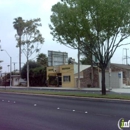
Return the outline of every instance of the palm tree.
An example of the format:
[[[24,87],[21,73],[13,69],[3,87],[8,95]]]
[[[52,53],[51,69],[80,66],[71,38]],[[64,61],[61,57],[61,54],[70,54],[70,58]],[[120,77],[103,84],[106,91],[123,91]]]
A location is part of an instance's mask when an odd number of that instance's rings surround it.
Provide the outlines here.
[[[19,53],[19,70],[21,76],[21,37],[23,33],[23,31],[25,27],[25,23],[23,19],[21,18],[23,17],[17,17],[19,18],[15,18],[13,24],[14,29],[16,29],[17,33],[17,34],[19,37],[18,41]]]

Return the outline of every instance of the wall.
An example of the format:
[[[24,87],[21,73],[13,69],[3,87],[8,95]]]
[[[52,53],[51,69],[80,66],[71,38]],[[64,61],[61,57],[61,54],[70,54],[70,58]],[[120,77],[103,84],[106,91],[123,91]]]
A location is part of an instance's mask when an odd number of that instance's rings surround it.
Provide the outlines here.
[[[55,76],[58,74],[56,73],[60,73],[62,78],[62,87],[74,87],[75,86],[74,81],[74,65],[72,64],[68,65],[64,65],[51,67],[47,67],[47,80],[50,74],[52,77],[52,75]],[[70,76],[70,82],[64,82],[63,79],[64,76]]]
[[[105,74],[105,79],[106,77],[105,81],[106,87],[108,89],[116,88],[120,88],[124,85],[123,82],[123,75],[122,71],[117,71],[119,72],[111,72],[111,74],[109,77],[109,72],[106,72]],[[100,71],[99,75],[99,79],[100,89],[101,87],[101,79],[102,81],[101,77],[102,79],[101,73]]]
[[[97,87],[95,88],[99,87],[99,81],[98,72],[98,68],[93,68],[93,78],[94,76],[93,81],[93,86],[91,86],[91,81],[92,83],[91,78],[91,67],[88,68],[84,70],[83,71],[83,78],[80,79],[80,84],[81,88],[93,87]]]
[[[129,70],[122,68],[111,65],[111,70],[112,72],[116,72],[119,71],[117,72],[122,71],[123,77],[123,84],[128,85],[130,85],[130,70]]]
[[[78,85],[78,73],[77,73],[75,74],[74,75],[75,80],[74,78],[75,81],[74,82],[74,85],[77,89]],[[80,74],[80,82],[82,78],[83,80],[83,71],[81,71]],[[81,86],[81,83],[80,84]]]
[[[21,78],[17,77],[13,77],[12,84],[14,86],[18,86],[19,84],[19,79]]]
[[[59,73],[60,72],[59,67],[60,66],[57,66],[53,67],[47,67],[47,79],[48,81],[49,76],[48,78],[49,75],[53,75],[56,76],[58,72]]]
[[[92,66],[90,65],[81,65],[80,63],[80,72],[90,67]],[[78,73],[78,65],[76,64],[74,64],[74,74]]]
[[[62,87],[72,87],[70,88],[74,87],[74,65],[72,64],[70,65],[64,65],[60,66],[60,72],[62,75]],[[70,76],[70,82],[64,82],[63,79],[64,76]]]

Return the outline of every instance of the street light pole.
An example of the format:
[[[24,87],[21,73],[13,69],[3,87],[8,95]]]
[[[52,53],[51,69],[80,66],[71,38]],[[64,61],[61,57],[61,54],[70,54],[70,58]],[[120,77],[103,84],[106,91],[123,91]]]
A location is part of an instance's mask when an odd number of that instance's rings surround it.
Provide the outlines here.
[[[12,58],[8,53],[6,50],[2,50],[1,48],[1,51],[5,51],[6,53],[10,58],[10,88],[11,86],[11,77],[12,65]]]

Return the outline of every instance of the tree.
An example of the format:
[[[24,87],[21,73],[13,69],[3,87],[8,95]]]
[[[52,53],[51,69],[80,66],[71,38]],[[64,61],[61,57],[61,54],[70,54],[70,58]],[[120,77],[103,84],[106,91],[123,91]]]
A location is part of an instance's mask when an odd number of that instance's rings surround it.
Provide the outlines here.
[[[30,60],[29,62],[28,60],[29,66],[29,71],[36,68],[41,67],[41,65],[34,61]],[[27,80],[27,61],[26,64],[25,63],[21,70],[21,76],[22,78]]]
[[[46,68],[41,65],[38,63],[34,61],[29,61],[29,76],[30,86],[45,86],[46,76]],[[22,78],[27,80],[27,63],[22,67],[21,72],[21,76]]]
[[[40,66],[42,67],[37,67],[33,69],[30,70],[30,86],[45,86],[46,84],[46,67]]]
[[[89,59],[85,57],[81,58],[80,62],[85,65],[90,65],[91,64]]]
[[[43,66],[46,67],[48,66],[48,59],[46,55],[42,53],[40,53],[37,58],[37,62]]]
[[[86,56],[90,54],[94,55],[99,62],[97,65],[101,68],[102,76],[102,94],[104,95],[106,94],[105,77],[105,70],[107,66],[108,63],[112,57],[117,48],[123,45],[126,45],[123,41],[130,36],[130,9],[129,11],[130,1],[128,0],[61,0],[63,1],[59,2],[52,7],[52,10],[53,14],[51,15],[51,19],[52,25],[50,25],[51,33],[53,36],[54,40],[55,40],[62,44],[67,45],[79,50],[86,55]]]
[[[19,36],[18,40],[18,44],[17,45],[19,48],[19,71],[21,75],[21,37],[23,33],[23,31],[25,27],[25,21],[21,18],[23,17],[17,17],[19,18],[15,18],[13,24],[14,29],[16,29],[17,33],[16,37],[18,35]]]
[[[38,18],[39,19],[27,20],[25,23],[26,26],[23,33],[23,39],[21,41],[23,48],[22,50],[26,57],[27,61],[27,87],[29,87],[29,60],[34,53],[39,53],[39,52],[41,48],[42,43],[43,45],[44,39],[41,34],[38,28],[39,27],[41,26],[40,19]]]

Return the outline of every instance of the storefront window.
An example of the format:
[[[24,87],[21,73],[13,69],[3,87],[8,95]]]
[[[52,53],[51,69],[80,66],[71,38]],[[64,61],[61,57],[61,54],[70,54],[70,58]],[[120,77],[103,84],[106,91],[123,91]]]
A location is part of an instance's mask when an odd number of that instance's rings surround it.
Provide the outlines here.
[[[70,76],[63,76],[63,82],[70,82],[71,80]]]

